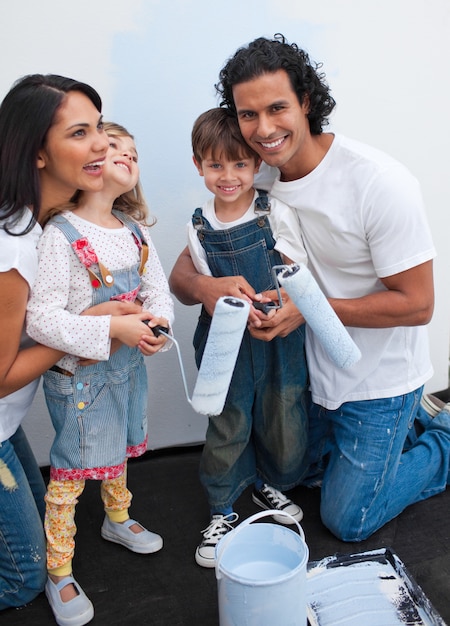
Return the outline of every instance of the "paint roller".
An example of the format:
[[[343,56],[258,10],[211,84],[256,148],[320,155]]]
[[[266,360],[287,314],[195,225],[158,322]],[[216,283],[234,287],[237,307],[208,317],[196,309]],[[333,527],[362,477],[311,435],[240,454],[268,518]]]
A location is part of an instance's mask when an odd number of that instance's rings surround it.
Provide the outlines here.
[[[191,400],[189,396],[181,353],[178,343],[174,337],[168,334],[168,329],[160,326],[152,329],[155,335],[162,334],[174,343],[176,348],[186,396],[187,400],[198,413],[206,415],[219,415],[223,409],[236,362],[242,339],[247,323],[250,306],[248,302],[238,298],[228,297],[218,298],[213,315],[193,394]]]
[[[285,265],[273,266],[272,271],[276,285],[280,284],[286,291],[303,316],[306,322],[319,340],[332,361],[340,368],[348,368],[355,364],[361,357],[361,352],[338,317],[309,270],[304,264]],[[282,302],[281,295],[277,287],[280,305]]]

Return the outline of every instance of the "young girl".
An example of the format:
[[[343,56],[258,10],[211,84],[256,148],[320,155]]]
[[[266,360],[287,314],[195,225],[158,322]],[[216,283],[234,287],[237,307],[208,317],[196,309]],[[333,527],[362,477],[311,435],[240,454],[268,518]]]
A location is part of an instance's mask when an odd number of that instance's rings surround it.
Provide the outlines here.
[[[152,355],[164,346],[166,339],[152,333],[140,341],[138,347],[133,336],[122,338],[123,345],[110,347],[110,326],[120,325],[127,316],[115,317],[104,315],[93,317],[79,316],[88,305],[115,300],[134,302],[137,298],[143,303],[142,319],[149,319],[148,326],[170,326],[173,320],[173,304],[166,279],[145,223],[146,209],[138,182],[139,172],[134,138],[122,127],[111,123],[104,126],[110,142],[103,169],[104,185],[101,191],[94,193],[81,193],[71,209],[53,217],[46,228],[40,242],[38,275],[28,312],[28,331],[37,341],[63,350],[68,354],[44,375],[44,389],[48,407],[56,433],[50,456],[51,469],[46,501],[47,556],[49,576],[46,586],[46,593],[58,624],[77,626],[87,623],[93,616],[93,606],[71,575],[75,531],[74,516],[77,499],[84,489],[86,479],[101,480],[101,492],[106,514],[101,531],[102,537],[140,553],[152,553],[162,548],[163,539],[128,517],[131,495],[126,486],[126,458],[143,454],[147,447],[147,378],[143,355]],[[98,361],[86,365],[73,355]]]

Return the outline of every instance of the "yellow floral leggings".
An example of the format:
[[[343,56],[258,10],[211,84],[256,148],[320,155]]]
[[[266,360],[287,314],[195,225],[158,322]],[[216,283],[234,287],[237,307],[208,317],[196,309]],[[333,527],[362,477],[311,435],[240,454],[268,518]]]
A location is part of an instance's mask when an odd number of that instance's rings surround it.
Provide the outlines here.
[[[47,540],[47,568],[50,573],[59,576],[65,576],[72,573],[72,562],[75,546],[74,538],[76,533],[75,516],[75,507],[85,487],[85,480],[66,480],[62,481],[50,480],[45,498],[46,502],[45,529]],[[128,511],[131,503],[132,495],[126,485],[126,470],[117,478],[101,481],[101,496],[106,514],[114,522],[123,522],[129,518]]]

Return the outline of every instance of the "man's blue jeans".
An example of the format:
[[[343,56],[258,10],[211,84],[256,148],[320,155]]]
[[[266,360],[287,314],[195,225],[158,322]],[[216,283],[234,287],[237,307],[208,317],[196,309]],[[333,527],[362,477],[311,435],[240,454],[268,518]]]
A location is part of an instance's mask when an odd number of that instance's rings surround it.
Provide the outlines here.
[[[40,471],[22,428],[20,427],[10,439],[0,443],[0,610],[12,607],[19,607],[34,599],[44,588],[46,577],[46,545],[43,527],[45,485]]]
[[[422,388],[405,395],[382,399],[345,403],[336,410],[327,410],[313,403],[310,413],[310,474],[305,482],[309,485],[322,478],[321,509],[322,521],[336,536],[345,541],[362,541],[404,510],[409,505],[444,491],[448,482],[450,451],[450,413],[444,410],[432,420],[422,419],[422,425],[426,424],[425,429],[420,436],[416,435],[414,422],[420,411],[420,400],[423,392]]]

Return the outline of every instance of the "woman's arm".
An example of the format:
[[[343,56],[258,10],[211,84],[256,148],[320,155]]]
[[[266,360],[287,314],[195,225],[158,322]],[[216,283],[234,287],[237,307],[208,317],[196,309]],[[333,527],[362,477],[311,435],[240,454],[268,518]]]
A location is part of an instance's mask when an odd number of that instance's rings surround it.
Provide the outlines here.
[[[20,349],[20,344],[25,322],[26,309],[29,295],[29,285],[17,270],[13,269],[7,272],[0,272],[0,292],[3,296],[0,300],[0,398],[5,397],[27,385],[41,375],[63,357],[65,352],[39,344]],[[141,307],[131,303],[112,302],[99,305],[86,310],[82,315],[113,315],[118,316],[141,312]]]
[[[0,273],[0,292],[2,296],[0,300],[0,397],[2,398],[22,388],[37,378],[60,359],[65,353],[39,344],[28,348],[20,349],[20,344],[25,321],[25,316],[29,290],[28,282],[13,268],[12,270]]]

